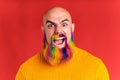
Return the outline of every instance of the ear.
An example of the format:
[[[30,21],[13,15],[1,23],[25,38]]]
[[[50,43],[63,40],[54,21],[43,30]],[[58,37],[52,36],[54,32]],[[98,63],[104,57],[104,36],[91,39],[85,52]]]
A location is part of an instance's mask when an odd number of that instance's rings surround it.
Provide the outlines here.
[[[42,24],[41,28],[42,32],[44,32],[44,28]]]
[[[72,32],[74,32],[75,25],[76,24],[72,23]]]

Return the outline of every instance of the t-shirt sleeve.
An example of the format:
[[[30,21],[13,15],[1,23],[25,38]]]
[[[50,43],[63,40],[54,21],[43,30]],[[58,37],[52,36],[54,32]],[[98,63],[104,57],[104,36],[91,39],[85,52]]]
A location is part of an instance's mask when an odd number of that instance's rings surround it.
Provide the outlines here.
[[[106,67],[104,63],[101,61],[98,68],[96,75],[97,80],[110,80],[108,72]]]
[[[23,73],[22,68],[20,68],[17,73],[15,77],[15,80],[26,80],[25,75]]]

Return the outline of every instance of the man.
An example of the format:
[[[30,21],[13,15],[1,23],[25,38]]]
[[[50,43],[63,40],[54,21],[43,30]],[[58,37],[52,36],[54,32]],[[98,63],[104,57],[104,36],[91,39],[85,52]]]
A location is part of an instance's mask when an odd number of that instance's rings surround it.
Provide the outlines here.
[[[74,43],[73,36],[74,29],[74,25],[72,22],[71,16],[69,12],[65,9],[61,7],[53,7],[46,12],[43,17],[43,21],[42,30],[44,34],[44,47],[42,51],[31,58],[27,61],[21,65],[19,70],[17,73],[15,80],[109,80],[109,76],[106,68],[103,62],[98,58],[92,55],[88,52],[84,50],[77,48]]]

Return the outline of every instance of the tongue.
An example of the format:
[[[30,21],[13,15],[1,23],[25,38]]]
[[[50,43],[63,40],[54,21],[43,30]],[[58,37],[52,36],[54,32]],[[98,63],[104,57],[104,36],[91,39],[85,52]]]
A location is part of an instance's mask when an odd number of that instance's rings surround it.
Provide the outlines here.
[[[55,40],[55,44],[57,44],[58,45],[63,43],[63,40]]]

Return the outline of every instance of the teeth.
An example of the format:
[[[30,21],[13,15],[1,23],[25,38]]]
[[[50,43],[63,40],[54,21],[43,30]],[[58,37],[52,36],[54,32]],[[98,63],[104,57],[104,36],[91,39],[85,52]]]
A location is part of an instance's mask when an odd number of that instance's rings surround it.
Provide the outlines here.
[[[58,37],[60,38],[55,38],[55,40],[60,40],[65,38],[63,37]]]

